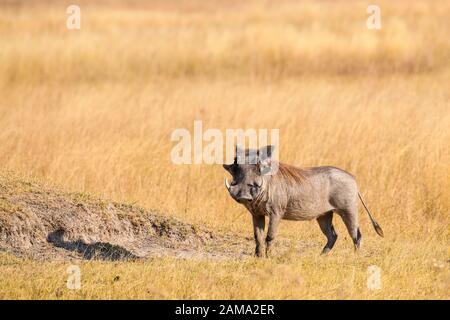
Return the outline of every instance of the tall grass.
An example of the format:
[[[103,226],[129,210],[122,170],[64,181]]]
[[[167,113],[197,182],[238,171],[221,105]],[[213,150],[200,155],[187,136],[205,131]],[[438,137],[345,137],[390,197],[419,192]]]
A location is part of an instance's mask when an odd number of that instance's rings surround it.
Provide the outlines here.
[[[450,230],[450,102],[449,90],[450,68],[450,1],[433,2],[427,1],[381,1],[382,30],[373,32],[365,27],[366,5],[357,1],[320,2],[306,1],[258,2],[116,1],[112,4],[81,2],[82,22],[81,31],[70,31],[65,28],[65,3],[50,2],[0,6],[0,163],[3,170],[14,170],[72,190],[92,192],[121,201],[132,202],[218,230],[232,230],[251,235],[250,216],[228,197],[222,184],[225,171],[218,165],[175,166],[170,160],[170,133],[177,128],[192,129],[193,120],[202,120],[204,128],[280,128],[281,161],[301,166],[335,165],[355,174],[369,206],[385,230],[386,239],[397,253],[412,241],[419,255],[435,247],[440,260],[449,246]],[[281,236],[323,243],[324,239],[315,223],[284,223],[281,227]],[[361,231],[371,249],[382,245],[363,215]],[[342,235],[335,250],[352,247],[342,223],[336,219],[338,233]]]

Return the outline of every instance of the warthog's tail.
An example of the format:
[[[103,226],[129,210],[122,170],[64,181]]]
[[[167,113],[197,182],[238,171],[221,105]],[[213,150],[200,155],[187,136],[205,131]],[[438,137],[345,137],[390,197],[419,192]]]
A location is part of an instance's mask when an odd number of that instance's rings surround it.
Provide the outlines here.
[[[359,199],[360,199],[363,205],[369,216],[373,226],[375,230],[379,236],[384,237],[384,234],[382,229],[372,215],[370,211],[366,205],[363,199],[361,194],[358,192]]]

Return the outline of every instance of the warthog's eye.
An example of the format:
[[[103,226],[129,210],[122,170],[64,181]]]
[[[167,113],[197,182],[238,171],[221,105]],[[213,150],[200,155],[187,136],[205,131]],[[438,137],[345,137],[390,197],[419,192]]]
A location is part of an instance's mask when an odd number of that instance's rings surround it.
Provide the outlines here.
[[[237,185],[237,182],[233,180],[230,185],[233,186]]]
[[[256,197],[258,195],[260,188],[256,183],[252,183],[254,184],[248,184],[248,187],[250,187],[250,194],[253,196],[251,197]]]

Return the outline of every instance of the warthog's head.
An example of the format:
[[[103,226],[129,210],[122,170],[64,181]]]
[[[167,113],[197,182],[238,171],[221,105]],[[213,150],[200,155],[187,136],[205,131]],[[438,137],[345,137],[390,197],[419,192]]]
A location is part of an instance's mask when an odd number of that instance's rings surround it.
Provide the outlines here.
[[[239,203],[248,203],[258,198],[264,190],[264,175],[268,173],[271,169],[271,156],[275,146],[267,146],[258,150],[248,149],[244,150],[236,146],[236,155],[233,164],[224,164],[223,167],[231,174],[233,179],[230,184],[226,178],[225,181],[225,185],[231,196]]]

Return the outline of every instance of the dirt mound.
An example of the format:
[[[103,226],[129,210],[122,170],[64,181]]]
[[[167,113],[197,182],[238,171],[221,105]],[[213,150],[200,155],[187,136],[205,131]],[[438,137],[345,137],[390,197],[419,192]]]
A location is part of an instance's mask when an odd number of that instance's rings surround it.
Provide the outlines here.
[[[0,251],[7,251],[23,257],[38,259],[97,259],[110,260],[133,259],[170,255],[180,257],[214,257],[221,258],[229,256],[236,257],[250,255],[252,246],[249,240],[230,235],[217,235],[207,230],[134,206],[107,201],[79,193],[66,193],[43,188],[39,185],[0,175]]]

